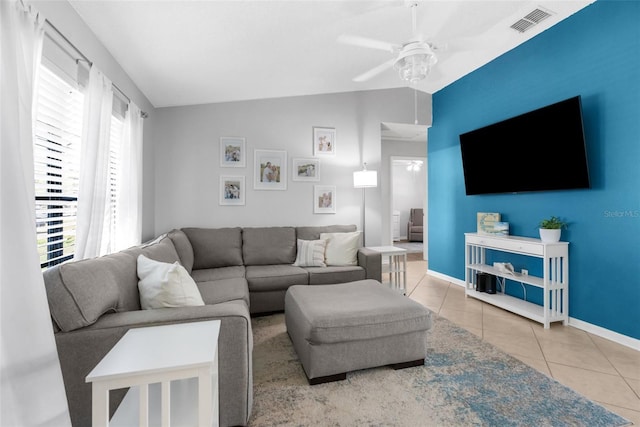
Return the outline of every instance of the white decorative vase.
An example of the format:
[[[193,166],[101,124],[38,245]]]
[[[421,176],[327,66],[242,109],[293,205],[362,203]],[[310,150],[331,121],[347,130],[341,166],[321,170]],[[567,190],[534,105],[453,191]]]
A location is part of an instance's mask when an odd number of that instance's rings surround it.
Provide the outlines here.
[[[544,229],[540,228],[539,231],[542,242],[552,243],[561,241],[560,240],[561,234],[561,229]]]

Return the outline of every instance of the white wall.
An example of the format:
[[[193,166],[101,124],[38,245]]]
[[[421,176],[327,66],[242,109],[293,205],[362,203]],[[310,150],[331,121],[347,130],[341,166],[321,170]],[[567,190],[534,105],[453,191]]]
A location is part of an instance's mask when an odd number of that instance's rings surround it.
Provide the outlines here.
[[[154,169],[153,130],[155,119],[154,108],[145,96],[138,88],[111,54],[101,43],[67,1],[33,1],[29,2],[77,48],[94,64],[121,90],[139,107],[150,115],[144,122],[143,175],[143,201],[142,240],[144,241],[154,236],[155,231],[154,216]]]
[[[157,125],[155,129],[156,165],[155,224],[156,235],[176,227],[195,226],[209,227],[338,224],[355,224],[361,227],[361,211],[362,191],[353,187],[352,172],[361,169],[362,161],[367,162],[369,169],[381,170],[381,122],[414,123],[413,91],[407,88],[307,96],[156,109]],[[312,196],[314,182],[292,182],[289,175],[286,191],[253,191],[253,149],[287,150],[289,171],[293,157],[312,157],[312,126],[335,127],[337,132],[336,157],[321,157],[321,185],[335,185],[337,189],[337,214],[313,214]],[[246,168],[219,168],[219,138],[223,136],[245,136],[248,154]],[[385,177],[379,175],[379,187],[366,190],[366,221],[367,245],[381,244],[381,183]],[[218,206],[220,174],[245,175],[248,189],[245,206]],[[420,92],[418,117],[422,125],[431,119],[431,96]]]

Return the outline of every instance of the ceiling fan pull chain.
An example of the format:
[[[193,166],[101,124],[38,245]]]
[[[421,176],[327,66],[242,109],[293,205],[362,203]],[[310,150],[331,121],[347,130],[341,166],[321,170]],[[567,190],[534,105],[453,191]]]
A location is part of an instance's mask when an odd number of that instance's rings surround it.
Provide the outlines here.
[[[417,108],[417,89],[414,88],[414,124],[417,125],[418,125]]]
[[[418,35],[417,32],[417,15],[416,11],[417,7],[417,3],[415,2],[411,4],[412,16],[412,37],[416,38],[416,40]]]

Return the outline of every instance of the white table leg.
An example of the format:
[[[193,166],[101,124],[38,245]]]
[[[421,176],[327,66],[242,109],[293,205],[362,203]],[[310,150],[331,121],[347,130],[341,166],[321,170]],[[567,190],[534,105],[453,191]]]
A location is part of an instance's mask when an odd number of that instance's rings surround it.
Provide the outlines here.
[[[161,423],[162,427],[170,427],[170,415],[171,417],[170,406],[171,403],[170,398],[170,381],[163,381],[161,384]]]
[[[92,427],[108,427],[109,421],[109,388],[103,382],[94,382],[92,385]]]
[[[212,382],[212,400],[211,404],[212,412],[212,417],[213,419],[211,425],[214,427],[219,427],[219,374],[218,353],[218,349],[216,348],[211,374]]]
[[[143,384],[139,386],[139,427],[149,427],[149,399],[148,384]]]
[[[212,395],[211,373],[210,369],[205,368],[200,370],[200,373],[198,377],[198,396],[199,402],[198,406],[199,426],[211,426],[211,419],[212,415],[211,411]]]

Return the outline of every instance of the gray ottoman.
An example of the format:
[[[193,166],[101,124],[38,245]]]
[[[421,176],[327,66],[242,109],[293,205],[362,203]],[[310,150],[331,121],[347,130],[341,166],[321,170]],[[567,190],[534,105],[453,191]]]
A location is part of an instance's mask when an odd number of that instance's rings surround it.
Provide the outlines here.
[[[298,285],[290,286],[285,296],[285,318],[287,331],[311,385],[345,379],[347,372],[362,369],[388,365],[397,369],[423,364],[426,356],[426,335],[431,326],[431,312],[427,308],[374,280],[363,280],[344,284],[312,286]]]

